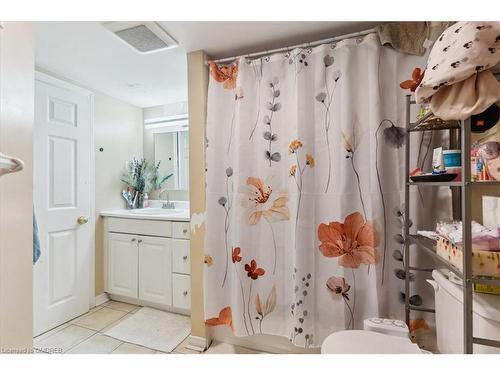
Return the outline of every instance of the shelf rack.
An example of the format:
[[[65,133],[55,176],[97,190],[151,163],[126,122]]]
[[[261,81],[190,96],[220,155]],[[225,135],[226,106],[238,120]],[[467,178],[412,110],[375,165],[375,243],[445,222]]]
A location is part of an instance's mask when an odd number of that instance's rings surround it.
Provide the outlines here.
[[[495,285],[500,285],[500,280],[495,280],[473,276],[472,271],[472,246],[471,223],[471,192],[474,187],[490,185],[500,186],[500,181],[493,181],[471,182],[471,160],[470,156],[471,140],[471,118],[453,123],[431,128],[421,125],[431,116],[430,112],[414,123],[411,122],[410,115],[411,106],[417,103],[407,94],[406,99],[406,132],[405,167],[405,241],[404,249],[405,269],[405,315],[406,323],[409,324],[411,311],[435,312],[433,309],[411,305],[409,301],[410,297],[410,270],[427,271],[431,270],[410,266],[410,246],[415,246],[431,256],[434,260],[450,270],[462,279],[463,299],[463,309],[464,353],[473,354],[473,344],[477,344],[496,347],[500,347],[500,341],[476,337],[473,334],[473,283],[480,283]],[[463,239],[462,244],[463,257],[462,271],[436,253],[436,241],[417,235],[410,234],[410,226],[406,223],[410,223],[410,187],[415,185],[421,187],[426,186],[430,187],[434,186],[459,187],[461,199],[461,215]],[[411,182],[410,177],[410,133],[421,131],[438,131],[459,128],[461,143],[461,153],[462,177],[460,182]]]

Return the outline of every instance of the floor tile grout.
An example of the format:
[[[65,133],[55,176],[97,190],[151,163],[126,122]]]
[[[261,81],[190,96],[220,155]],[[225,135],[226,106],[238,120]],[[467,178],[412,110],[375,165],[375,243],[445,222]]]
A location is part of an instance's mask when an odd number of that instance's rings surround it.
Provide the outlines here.
[[[92,330],[94,333],[88,337],[76,343],[72,346],[67,349],[66,351],[62,352],[62,354],[65,354],[72,349],[78,345],[89,339],[94,336],[99,332],[97,331]],[[85,327],[80,327],[83,328],[87,328]],[[90,330],[92,329],[88,329]]]
[[[106,306],[103,307],[116,311],[124,312],[128,314],[129,313],[134,313],[139,310],[128,310],[130,311],[125,310],[121,310],[119,309]]]
[[[121,320],[124,320],[124,318],[130,315],[134,315],[130,313],[127,313],[121,317],[113,322],[107,325],[97,332],[99,332],[103,333],[103,331],[108,329],[111,326]],[[123,312],[125,311],[120,311]],[[117,311],[116,309],[115,311]]]
[[[70,323],[68,322],[66,322],[45,332],[40,334],[33,338],[34,342],[36,340],[40,337],[44,335],[48,335],[47,336],[41,339],[39,339],[39,341],[43,341],[46,339],[59,332],[66,328],[66,327],[70,325]],[[53,332],[50,334],[48,333]]]
[[[37,336],[38,337],[53,331],[55,331],[39,341],[42,342],[56,334],[65,330],[72,326],[81,328],[89,331],[90,336],[78,340],[66,349],[63,353],[68,353],[79,345],[93,339],[97,334],[109,337],[115,339],[117,346],[109,352],[105,354],[112,354],[125,344],[132,345],[131,350],[133,353],[134,347],[145,349],[150,353],[143,353],[146,354],[212,354],[206,350],[203,353],[187,348],[189,335],[185,338],[170,352],[166,352],[131,342],[123,341],[108,335],[104,332],[120,322],[129,318],[140,310],[141,306],[137,306],[128,311],[119,308],[108,306],[104,303],[91,309],[86,313],[56,327],[49,331]],[[123,315],[100,329],[90,328],[79,323],[79,320],[84,317],[88,318],[104,308],[115,311],[114,315],[118,312],[122,313]],[[229,352],[236,353],[240,352],[239,347],[240,346],[232,345],[227,350]],[[123,303],[126,306],[136,306],[131,304]],[[38,342],[36,346],[41,347]],[[226,349],[222,348],[224,351],[220,351],[223,353]],[[106,303],[110,303],[113,301],[109,301]]]
[[[93,334],[76,343],[76,344],[72,346],[62,353],[66,352],[75,346],[98,333],[98,331],[96,331],[87,327],[83,327],[69,322],[68,323],[63,323],[68,325],[67,326],[63,328],[44,338],[34,346],[37,347],[41,347],[41,343],[54,335],[63,331],[71,327],[72,326],[77,326],[77,327],[86,329],[90,331],[93,331]]]
[[[34,337],[33,338],[34,340],[41,336],[48,334],[50,332],[52,332],[52,334],[48,335],[42,339],[42,341],[51,336],[66,328],[70,325],[76,320],[88,314],[91,315],[101,309],[103,308],[101,307],[97,307],[97,306],[90,309],[85,313],[78,316],[72,319],[53,328]],[[91,310],[95,310],[90,314],[89,314]],[[65,326],[66,324],[66,327],[62,327]]]

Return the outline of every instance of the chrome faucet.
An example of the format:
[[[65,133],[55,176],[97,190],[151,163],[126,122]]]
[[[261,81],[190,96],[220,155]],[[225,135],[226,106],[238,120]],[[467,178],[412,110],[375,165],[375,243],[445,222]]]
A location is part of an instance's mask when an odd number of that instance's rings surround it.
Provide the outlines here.
[[[175,204],[169,200],[169,193],[170,192],[166,191],[167,197],[167,202],[163,202],[162,204],[162,208],[165,209],[175,209]]]

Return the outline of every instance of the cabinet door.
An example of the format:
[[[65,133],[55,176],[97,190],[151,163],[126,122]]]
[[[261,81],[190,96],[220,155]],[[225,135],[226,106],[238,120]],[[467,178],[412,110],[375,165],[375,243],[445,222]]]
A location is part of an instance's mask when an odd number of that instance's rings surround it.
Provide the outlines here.
[[[164,238],[143,236],[139,236],[138,245],[139,243],[139,299],[146,301],[170,306],[172,303],[172,279],[171,240],[168,238]]]
[[[138,236],[128,234],[108,233],[107,258],[107,292],[109,293],[132,298],[137,298],[138,294]]]

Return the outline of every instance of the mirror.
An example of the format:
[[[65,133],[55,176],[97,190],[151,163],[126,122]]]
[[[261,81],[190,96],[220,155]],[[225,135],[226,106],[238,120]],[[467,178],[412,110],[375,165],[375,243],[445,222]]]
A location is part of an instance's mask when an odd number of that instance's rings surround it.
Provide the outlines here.
[[[156,161],[161,161],[160,168],[160,175],[167,175],[173,172],[173,176],[166,181],[164,188],[170,190],[189,190],[189,135],[188,130],[183,130],[179,131],[154,133],[154,157]]]

